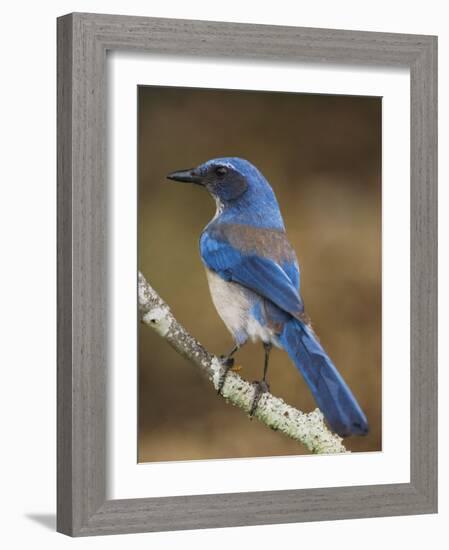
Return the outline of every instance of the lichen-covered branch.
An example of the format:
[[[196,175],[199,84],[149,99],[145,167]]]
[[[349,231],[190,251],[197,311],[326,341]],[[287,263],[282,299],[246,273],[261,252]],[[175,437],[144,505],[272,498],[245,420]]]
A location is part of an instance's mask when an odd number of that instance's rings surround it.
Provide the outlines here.
[[[150,326],[178,352],[199,368],[217,390],[223,373],[223,368],[218,358],[210,353],[194,338],[187,331],[173,316],[168,306],[149,284],[139,271],[138,292],[141,321]],[[317,409],[309,413],[304,413],[288,405],[281,399],[276,397],[269,393],[265,393],[260,397],[254,416],[268,427],[276,431],[280,431],[292,439],[301,443],[313,453],[327,454],[347,452],[339,436],[329,431],[324,422],[322,413]],[[221,394],[227,401],[249,413],[255,390],[253,385],[244,380],[236,373],[229,371],[222,388]]]

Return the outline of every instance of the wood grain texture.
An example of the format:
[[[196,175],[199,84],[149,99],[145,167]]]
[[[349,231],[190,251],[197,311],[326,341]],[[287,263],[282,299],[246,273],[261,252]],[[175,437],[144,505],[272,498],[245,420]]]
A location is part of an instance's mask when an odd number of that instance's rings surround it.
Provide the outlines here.
[[[72,246],[71,215],[72,198],[71,189],[71,178],[72,152],[71,148],[72,102],[71,95],[73,83],[72,74],[72,24],[71,17],[58,20],[57,66],[57,90],[58,102],[57,125],[58,152],[57,161],[57,247],[58,251],[57,276],[58,329],[57,334],[57,495],[58,506],[57,529],[62,532],[70,533],[72,529],[72,505],[73,501],[72,482],[72,383],[71,379],[72,353],[72,293],[72,263],[71,250]]]
[[[74,536],[295,522],[436,512],[437,506],[437,154],[437,38],[430,36],[255,25],[89,14],[71,14],[58,19],[58,511],[58,531]],[[107,261],[108,229],[106,155],[106,52],[111,49],[207,57],[247,58],[285,62],[304,61],[399,66],[409,67],[411,74],[411,483],[404,484],[156,498],[106,501],[106,391],[108,356],[107,333]]]

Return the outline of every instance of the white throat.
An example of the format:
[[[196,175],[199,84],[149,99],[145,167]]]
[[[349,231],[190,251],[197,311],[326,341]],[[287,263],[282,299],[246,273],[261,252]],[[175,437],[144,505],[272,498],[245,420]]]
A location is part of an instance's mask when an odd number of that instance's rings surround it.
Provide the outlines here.
[[[213,221],[217,219],[223,211],[224,206],[220,199],[218,197],[214,197],[216,204],[216,211],[214,216],[211,221]]]

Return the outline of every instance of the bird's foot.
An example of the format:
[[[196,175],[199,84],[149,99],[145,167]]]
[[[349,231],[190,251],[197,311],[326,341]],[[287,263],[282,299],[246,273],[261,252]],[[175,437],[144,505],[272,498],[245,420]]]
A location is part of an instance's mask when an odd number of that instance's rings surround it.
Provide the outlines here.
[[[219,358],[220,362],[222,366],[230,368],[233,367],[234,363],[234,359],[230,356],[222,355]]]
[[[232,357],[223,355],[219,357],[220,364],[222,365],[222,370],[218,384],[217,393],[220,395],[226,379],[228,372],[233,369],[234,365],[234,360]]]
[[[254,386],[255,390],[249,413],[250,418],[252,418],[257,408],[260,399],[263,394],[270,391],[270,386],[266,381],[262,380],[263,381],[255,381],[251,384]]]

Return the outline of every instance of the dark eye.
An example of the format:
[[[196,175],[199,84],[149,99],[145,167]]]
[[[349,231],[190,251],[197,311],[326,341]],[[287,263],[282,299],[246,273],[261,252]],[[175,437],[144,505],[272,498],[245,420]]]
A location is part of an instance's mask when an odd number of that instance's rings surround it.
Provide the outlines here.
[[[216,175],[220,177],[222,177],[226,175],[228,171],[228,169],[224,166],[218,166],[215,170]]]

